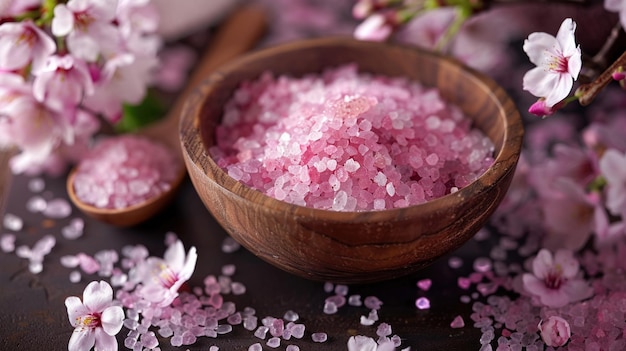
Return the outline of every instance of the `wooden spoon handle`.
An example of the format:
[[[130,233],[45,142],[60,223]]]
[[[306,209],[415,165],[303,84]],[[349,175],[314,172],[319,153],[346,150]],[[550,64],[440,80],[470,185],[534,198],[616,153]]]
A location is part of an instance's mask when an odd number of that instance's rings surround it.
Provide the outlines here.
[[[185,87],[179,95],[166,117],[158,123],[143,130],[141,134],[161,139],[175,150],[180,150],[180,144],[177,133],[179,117],[187,99],[200,82],[219,66],[251,49],[263,34],[266,26],[266,15],[258,6],[248,5],[240,8],[236,8],[230,16],[220,27],[217,32],[210,40],[210,44],[191,74]]]

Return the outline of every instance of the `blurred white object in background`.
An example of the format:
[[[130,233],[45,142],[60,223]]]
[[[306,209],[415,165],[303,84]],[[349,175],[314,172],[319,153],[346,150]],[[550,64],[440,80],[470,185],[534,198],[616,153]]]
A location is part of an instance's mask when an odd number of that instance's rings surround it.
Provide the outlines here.
[[[178,39],[186,35],[207,27],[216,23],[225,16],[228,11],[240,1],[236,0],[152,0],[160,16],[159,28],[158,32],[165,41],[169,41]]]

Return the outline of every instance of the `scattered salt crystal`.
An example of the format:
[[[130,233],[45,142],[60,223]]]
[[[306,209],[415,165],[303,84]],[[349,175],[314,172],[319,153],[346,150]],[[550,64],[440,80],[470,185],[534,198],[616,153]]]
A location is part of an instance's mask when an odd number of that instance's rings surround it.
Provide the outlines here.
[[[450,325],[453,328],[463,328],[465,325],[465,323],[462,317],[459,315],[460,316],[456,316]]]
[[[492,263],[490,259],[485,257],[480,257],[476,258],[473,264],[473,268],[478,272],[482,272],[483,273],[491,270],[492,266]]]
[[[281,345],[280,344],[281,339],[278,337],[273,337],[269,339],[268,340],[266,343],[267,346],[271,348],[277,348]]]
[[[29,271],[34,274],[37,274],[42,272],[43,270],[43,265],[41,261],[35,260],[31,260],[29,263]]]
[[[359,295],[350,295],[348,299],[348,304],[351,306],[360,306],[362,305],[361,296]]]
[[[223,266],[222,267],[222,274],[226,276],[230,276],[234,275],[236,270],[236,266],[232,264],[228,264]]]
[[[242,323],[242,318],[241,313],[237,312],[237,313],[231,315],[227,318],[227,322],[232,325],[237,325]]]
[[[232,253],[236,251],[240,248],[240,244],[237,242],[231,237],[226,237],[222,242],[221,248],[222,252],[227,253]]]
[[[326,341],[327,341],[327,334],[322,332],[315,332],[317,333],[312,333],[311,338],[313,342],[322,343]]]
[[[422,279],[417,282],[417,286],[422,290],[424,291],[428,291],[430,288],[432,284],[432,280],[430,279]]]
[[[376,333],[379,337],[386,337],[392,334],[392,330],[391,325],[390,325],[386,323],[381,323],[378,327]]]
[[[209,347],[209,351],[219,351],[219,347],[214,345],[213,345]]]
[[[255,343],[251,345],[250,345],[248,349],[248,351],[262,351],[262,345],[259,343]]]
[[[289,310],[284,314],[283,319],[289,322],[294,322],[298,320],[299,318],[299,314],[291,310]]]
[[[0,238],[0,248],[3,252],[7,253],[12,252],[15,250],[15,245],[16,237],[14,234],[10,233],[5,233],[7,234],[3,234]]]
[[[326,314],[335,314],[338,310],[337,306],[334,302],[330,301],[326,301],[323,308],[323,312]]]
[[[450,257],[448,261],[448,264],[450,268],[457,269],[463,266],[463,261],[461,258],[454,256],[452,257]]]
[[[58,199],[53,199],[47,202],[47,206],[45,208],[42,212],[46,217],[58,219],[61,218],[65,218],[72,214],[72,209],[70,203],[66,199],[62,198],[56,198]]]
[[[299,339],[303,338],[304,337],[305,329],[305,325],[303,324],[293,324],[290,328],[291,335],[296,338]]]
[[[232,282],[231,285],[231,292],[235,295],[240,295],[245,294],[246,290],[246,289],[245,285],[239,282]]]
[[[84,220],[81,218],[73,218],[68,225],[62,228],[61,232],[64,237],[69,240],[74,240],[82,236],[84,227]]]
[[[376,310],[380,309],[383,303],[381,300],[374,296],[367,296],[364,301],[364,303],[365,307],[370,308],[368,309]]]
[[[325,282],[323,287],[325,292],[329,293],[333,292],[334,288],[334,284],[331,282]]]
[[[286,347],[286,351],[300,351],[300,350],[299,346],[292,344],[291,344]]]
[[[34,178],[30,180],[29,181],[27,185],[28,188],[31,192],[38,193],[44,190],[45,188],[45,181],[41,178]]]
[[[32,197],[26,202],[26,209],[30,212],[34,213],[38,213],[41,212],[45,210],[47,206],[47,202],[42,196],[36,195]]]
[[[343,284],[337,284],[334,290],[335,294],[343,296],[346,296],[349,290],[349,288],[347,285]]]
[[[82,277],[81,273],[78,271],[74,270],[70,272],[69,277],[70,282],[75,283],[77,283],[81,281]]]
[[[365,326],[369,326],[373,325],[376,321],[365,316],[361,316],[360,319],[360,324]]]
[[[263,325],[264,326],[259,326],[254,333],[254,336],[261,339],[265,339],[266,336],[269,330],[269,328],[268,327]]]
[[[417,308],[421,310],[428,309],[430,308],[430,301],[428,298],[424,297],[419,297],[418,299],[417,297],[415,304]]]
[[[22,219],[16,215],[10,213],[6,213],[4,216],[3,221],[3,227],[6,229],[14,231],[18,231],[22,230],[24,223]]]
[[[256,316],[252,315],[249,315],[243,318],[243,325],[245,329],[251,331],[257,328],[258,323],[258,319]]]

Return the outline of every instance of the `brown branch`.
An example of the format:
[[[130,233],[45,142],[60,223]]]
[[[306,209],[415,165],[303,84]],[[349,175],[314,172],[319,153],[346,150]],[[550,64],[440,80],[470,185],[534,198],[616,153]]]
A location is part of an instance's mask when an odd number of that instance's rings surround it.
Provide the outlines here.
[[[590,104],[593,100],[609,83],[613,81],[613,73],[620,68],[626,68],[626,51],[624,51],[619,58],[590,83],[581,85],[576,91],[576,95],[579,99],[579,103],[584,106]]]

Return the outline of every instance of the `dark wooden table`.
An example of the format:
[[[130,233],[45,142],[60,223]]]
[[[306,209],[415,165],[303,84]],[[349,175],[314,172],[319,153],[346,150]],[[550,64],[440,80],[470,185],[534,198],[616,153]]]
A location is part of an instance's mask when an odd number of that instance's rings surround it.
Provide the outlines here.
[[[367,285],[351,285],[349,294],[375,295],[384,303],[379,313],[380,321],[373,326],[362,326],[359,320],[361,315],[368,315],[368,308],[345,305],[334,315],[323,314],[324,300],[330,295],[323,290],[324,283],[309,281],[286,273],[257,258],[243,248],[233,253],[223,253],[221,246],[226,234],[207,211],[196,194],[190,181],[186,180],[174,203],[155,218],[132,229],[120,229],[86,218],[84,236],[76,240],[64,239],[60,229],[67,225],[71,218],[84,216],[75,209],[70,217],[59,220],[46,219],[43,215],[27,212],[25,204],[32,194],[27,186],[30,176],[11,176],[4,166],[0,175],[0,189],[2,197],[6,197],[5,213],[15,214],[24,220],[24,228],[16,233],[16,245],[32,245],[44,235],[53,234],[58,242],[44,262],[44,270],[38,274],[29,273],[27,260],[20,258],[14,253],[0,253],[0,350],[64,350],[73,330],[68,320],[64,300],[69,295],[80,296],[89,281],[101,279],[96,275],[84,275],[81,283],[73,283],[68,279],[71,269],[61,266],[61,256],[84,252],[91,255],[103,249],[121,250],[122,246],[141,244],[146,246],[152,255],[161,256],[165,249],[164,238],[167,231],[174,231],[187,247],[196,246],[200,255],[190,286],[201,286],[205,275],[220,275],[222,265],[233,264],[238,268],[232,279],[241,282],[248,288],[244,295],[225,295],[225,300],[236,302],[237,311],[247,306],[255,308],[259,319],[268,316],[281,318],[288,309],[297,312],[307,329],[305,337],[300,340],[290,340],[304,350],[345,350],[349,335],[359,334],[376,338],[376,327],[381,321],[390,324],[394,333],[402,338],[402,347],[411,346],[411,350],[478,350],[481,331],[473,327],[470,319],[471,305],[460,302],[460,296],[471,294],[472,290],[463,290],[457,286],[457,276],[470,274],[473,259],[489,251],[487,242],[472,240],[455,252],[416,274],[395,280]],[[210,345],[217,345],[222,350],[247,350],[250,344],[261,342],[265,349],[271,349],[251,332],[238,325],[231,332],[215,339],[199,338],[197,343],[188,347],[176,348],[171,346],[168,339],[159,339],[162,350],[207,350]],[[67,198],[64,177],[45,179],[47,196]],[[414,302],[420,295],[431,299],[431,309],[418,310]],[[464,259],[464,266],[458,269],[448,267],[448,259],[451,255]],[[467,326],[457,329],[450,328],[450,323],[458,314],[464,317]],[[313,343],[310,336],[314,332],[328,333],[328,341],[324,343]],[[417,280],[432,278],[432,287],[427,291],[420,290],[416,285]],[[128,330],[123,328],[118,337],[121,351]],[[278,350],[284,350],[287,345],[284,341]],[[3,233],[12,231],[3,229]]]

